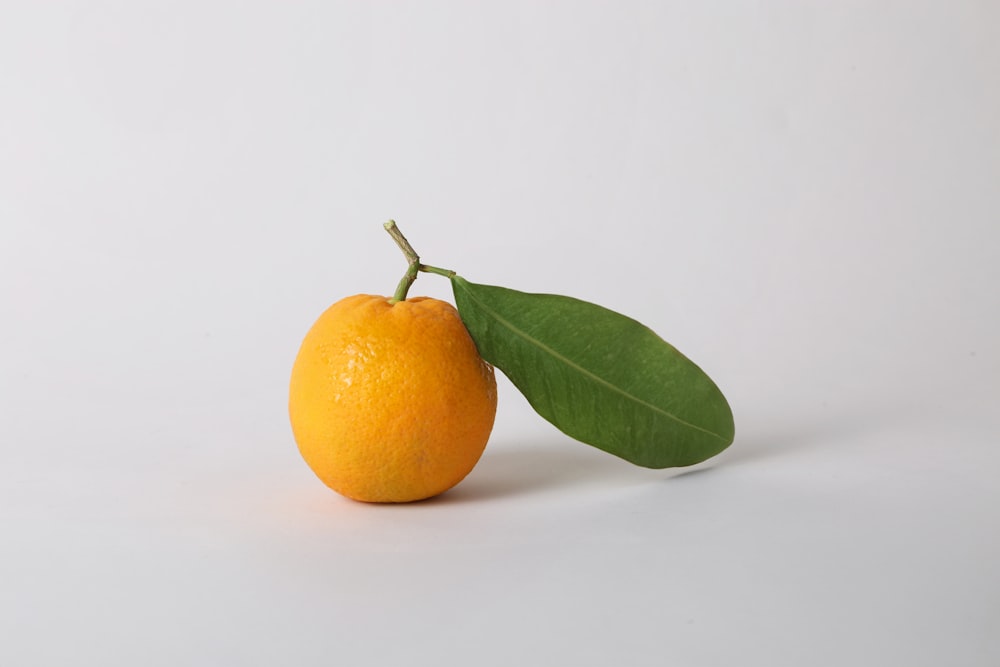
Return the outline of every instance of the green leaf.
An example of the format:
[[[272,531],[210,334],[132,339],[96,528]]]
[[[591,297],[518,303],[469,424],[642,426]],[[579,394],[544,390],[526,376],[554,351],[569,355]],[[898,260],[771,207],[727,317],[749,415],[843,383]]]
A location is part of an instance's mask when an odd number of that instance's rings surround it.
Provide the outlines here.
[[[734,438],[732,411],[720,390],[699,367],[641,323],[600,306],[565,296],[525,293],[509,289],[472,283],[459,276],[451,277],[457,308],[483,358],[505,373],[539,414],[570,436],[644,467],[657,468],[693,465],[724,451]]]

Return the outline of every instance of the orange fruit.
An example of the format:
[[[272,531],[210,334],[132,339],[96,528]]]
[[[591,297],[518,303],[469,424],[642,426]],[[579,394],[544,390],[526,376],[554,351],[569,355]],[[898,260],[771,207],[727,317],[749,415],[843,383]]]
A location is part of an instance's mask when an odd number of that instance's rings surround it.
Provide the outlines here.
[[[393,303],[385,296],[357,295],[339,301],[324,312],[307,333],[294,363],[290,384],[289,413],[295,440],[306,463],[325,484],[348,498],[370,502],[410,502],[440,494],[460,482],[478,462],[492,429],[498,400],[493,368],[483,360],[453,305],[422,296]]]

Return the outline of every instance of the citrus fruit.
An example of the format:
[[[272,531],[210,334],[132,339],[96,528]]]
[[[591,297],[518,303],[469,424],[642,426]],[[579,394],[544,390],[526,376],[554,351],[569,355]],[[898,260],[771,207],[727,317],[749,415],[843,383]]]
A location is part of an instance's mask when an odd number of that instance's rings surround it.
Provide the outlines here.
[[[492,429],[498,400],[493,368],[483,360],[455,308],[446,302],[421,296],[399,301],[382,296],[356,295],[339,301],[324,312],[307,333],[295,360],[290,383],[289,413],[294,436],[303,459],[325,484],[346,497],[369,502],[410,502],[440,494],[460,482],[478,462]]]

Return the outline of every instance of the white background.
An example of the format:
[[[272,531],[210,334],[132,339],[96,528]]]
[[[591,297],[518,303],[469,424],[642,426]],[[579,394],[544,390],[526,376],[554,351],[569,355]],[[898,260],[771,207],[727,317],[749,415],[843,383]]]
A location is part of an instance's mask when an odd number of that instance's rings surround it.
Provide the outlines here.
[[[6,665],[996,665],[1000,663],[1000,353],[1000,5],[993,2],[525,2],[3,3],[0,18],[0,663]],[[726,453],[690,470],[645,471],[567,438],[536,416],[503,377],[497,424],[485,457],[464,483],[437,500],[407,506],[370,506],[341,499],[319,483],[298,456],[285,415],[288,374],[301,337],[325,306],[351,293],[390,293],[406,266],[380,224],[393,216],[425,260],[482,282],[582,297],[639,318],[703,366],[726,392],[736,414],[737,440]],[[447,280],[422,275],[412,292],[451,299]]]

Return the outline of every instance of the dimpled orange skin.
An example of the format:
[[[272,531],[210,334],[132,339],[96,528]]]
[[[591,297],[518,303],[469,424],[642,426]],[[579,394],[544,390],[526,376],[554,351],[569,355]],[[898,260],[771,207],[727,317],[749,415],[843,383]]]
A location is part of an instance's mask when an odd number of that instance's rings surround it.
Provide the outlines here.
[[[496,383],[492,366],[483,361],[453,305],[421,296],[392,304],[385,296],[357,295],[340,300],[321,315],[305,337],[293,367],[290,386],[289,411],[295,440],[306,463],[327,486],[347,497],[366,502],[408,502],[436,496],[460,482],[478,462],[492,429],[497,405]]]

